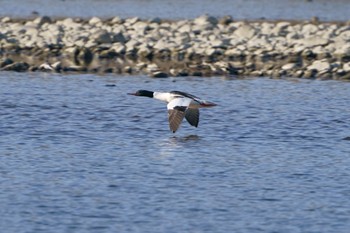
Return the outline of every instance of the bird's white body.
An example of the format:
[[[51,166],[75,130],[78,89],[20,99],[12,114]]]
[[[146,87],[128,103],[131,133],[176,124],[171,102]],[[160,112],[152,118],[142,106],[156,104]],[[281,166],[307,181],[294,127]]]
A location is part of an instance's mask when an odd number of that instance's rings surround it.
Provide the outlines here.
[[[153,98],[171,104],[170,106],[186,106],[189,108],[197,108],[210,107],[205,105],[207,104],[211,104],[213,103],[203,100],[199,99],[199,98],[189,94],[175,91],[171,92],[154,92],[153,94]]]
[[[131,95],[142,96],[150,97],[168,103],[167,105],[169,122],[170,129],[175,133],[184,118],[193,126],[198,127],[199,119],[199,108],[210,107],[217,106],[214,103],[207,101],[201,99],[193,95],[183,92],[178,91],[164,92],[153,92],[144,90],[140,90],[135,93],[130,93]]]

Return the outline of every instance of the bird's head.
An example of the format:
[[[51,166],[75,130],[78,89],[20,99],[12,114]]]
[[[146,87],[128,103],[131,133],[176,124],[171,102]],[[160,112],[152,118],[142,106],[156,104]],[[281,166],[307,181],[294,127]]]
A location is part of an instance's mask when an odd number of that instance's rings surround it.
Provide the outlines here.
[[[144,90],[139,90],[134,93],[128,93],[129,95],[140,96],[148,97],[153,98],[153,93],[155,92]]]

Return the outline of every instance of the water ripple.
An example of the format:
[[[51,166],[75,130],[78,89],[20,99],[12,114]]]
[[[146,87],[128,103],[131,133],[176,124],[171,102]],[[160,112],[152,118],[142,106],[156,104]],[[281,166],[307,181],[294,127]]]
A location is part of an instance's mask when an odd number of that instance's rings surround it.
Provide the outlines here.
[[[122,232],[332,232],[347,232],[350,226],[346,220],[350,212],[348,176],[350,176],[348,107],[348,83],[311,81],[294,82],[281,80],[257,79],[244,80],[211,78],[205,79],[190,77],[176,81],[148,79],[144,77],[125,77],[84,75],[32,77],[28,74],[7,74],[0,78],[0,86],[7,89],[0,94],[0,151],[1,156],[0,227],[12,232],[51,232],[113,232],[117,229]],[[176,135],[169,131],[165,104],[146,98],[133,98],[125,93],[142,88],[153,90],[184,90],[220,104],[215,108],[201,110],[200,126],[196,129],[184,122]]]

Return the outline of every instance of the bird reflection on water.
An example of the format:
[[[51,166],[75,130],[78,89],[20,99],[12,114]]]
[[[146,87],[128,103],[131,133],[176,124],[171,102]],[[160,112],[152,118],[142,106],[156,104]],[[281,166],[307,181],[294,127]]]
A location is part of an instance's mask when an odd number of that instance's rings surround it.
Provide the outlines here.
[[[179,150],[187,147],[191,144],[191,147],[195,146],[196,142],[200,141],[202,138],[201,136],[190,134],[191,135],[181,136],[171,136],[166,139],[164,139],[160,142],[159,147],[160,145],[160,156],[163,157],[175,156],[176,152],[177,154]]]

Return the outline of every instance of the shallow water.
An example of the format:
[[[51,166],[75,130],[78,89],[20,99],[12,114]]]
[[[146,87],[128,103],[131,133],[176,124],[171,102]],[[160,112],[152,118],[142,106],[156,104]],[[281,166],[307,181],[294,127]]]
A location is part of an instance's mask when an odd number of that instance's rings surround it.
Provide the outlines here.
[[[174,1],[166,0],[69,0],[14,0],[12,1],[0,0],[0,16],[11,16],[24,18],[34,16],[33,12],[41,15],[45,15],[53,17],[82,17],[87,18],[97,16],[102,18],[118,16],[121,17],[133,17],[150,18],[159,17],[169,19],[193,18],[205,14],[210,14],[218,17],[228,15],[232,16],[235,19],[259,19],[263,18],[275,20],[275,19],[298,20],[308,20],[313,17],[316,16],[325,21],[331,21],[336,20],[345,21],[349,20],[350,10],[350,2],[347,0],[316,0],[312,1],[302,0],[218,0],[214,1],[208,0],[178,0]]]
[[[154,79],[138,76],[57,75],[41,73],[1,73],[0,78],[0,175],[0,228],[12,232],[247,232],[348,232],[350,211],[350,142],[342,139],[350,136],[349,114],[350,83],[333,81],[281,80],[264,79],[182,78]],[[160,90],[184,90],[220,105],[214,108],[201,110],[200,128],[193,128],[185,122],[175,135],[168,130],[166,107],[162,102],[146,98],[129,96],[125,93],[139,89]]]

